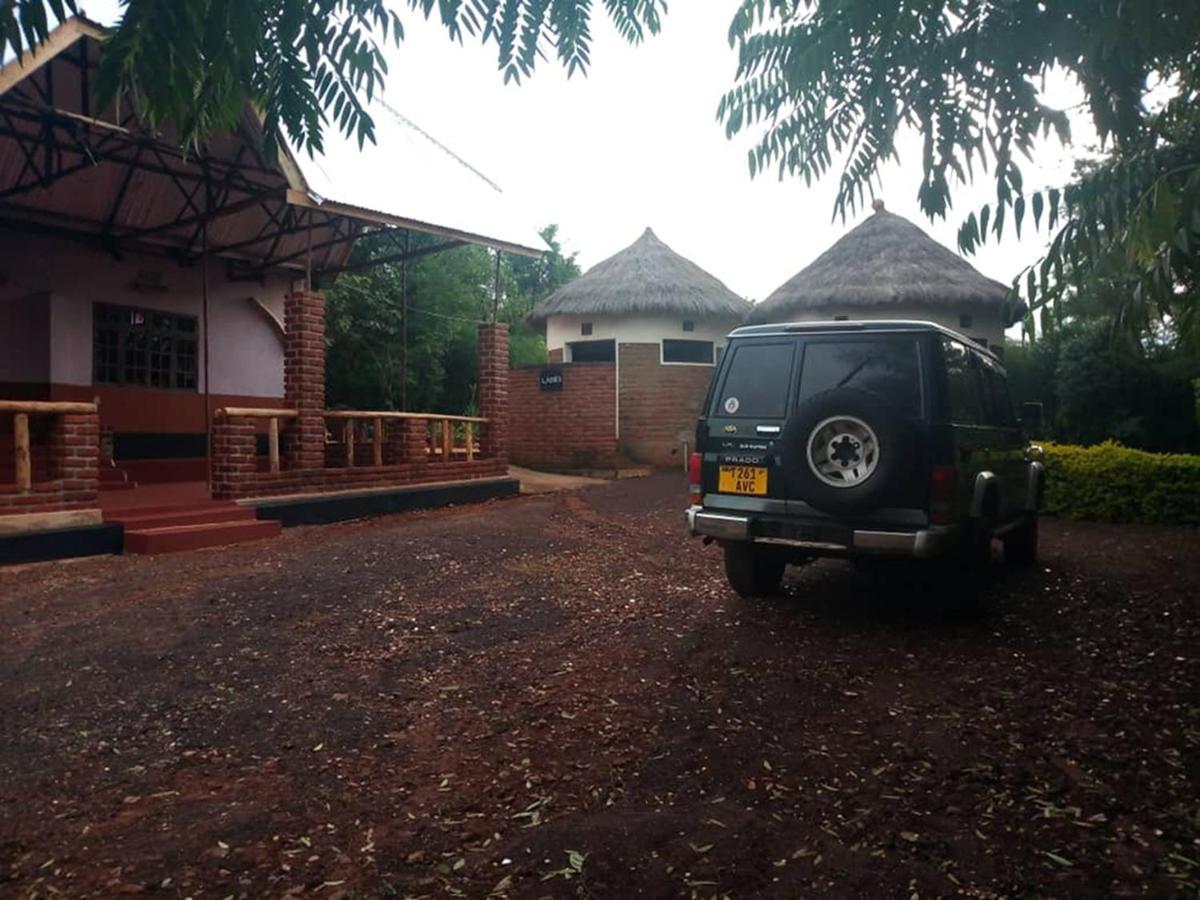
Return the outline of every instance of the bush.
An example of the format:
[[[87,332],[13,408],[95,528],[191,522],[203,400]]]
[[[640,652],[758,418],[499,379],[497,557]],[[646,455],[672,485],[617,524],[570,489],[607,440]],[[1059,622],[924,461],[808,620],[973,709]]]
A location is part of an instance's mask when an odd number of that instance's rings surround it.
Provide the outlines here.
[[[1047,475],[1044,511],[1073,519],[1146,524],[1200,524],[1200,455],[1152,453],[1131,449],[1111,441],[1088,447],[1045,443]]]

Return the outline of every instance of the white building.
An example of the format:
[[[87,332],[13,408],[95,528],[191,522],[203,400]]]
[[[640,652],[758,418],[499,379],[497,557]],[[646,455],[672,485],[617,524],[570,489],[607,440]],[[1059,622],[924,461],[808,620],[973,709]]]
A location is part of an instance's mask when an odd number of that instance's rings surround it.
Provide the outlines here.
[[[714,365],[724,347],[726,335],[743,321],[750,305],[715,277],[672,250],[648,228],[632,245],[598,264],[538,304],[530,319],[545,324],[549,363],[566,365],[607,364],[614,367],[613,394],[578,396],[576,410],[604,404],[612,410],[613,435],[622,458],[641,463],[675,465],[692,436]],[[520,428],[564,432],[571,422],[542,419]]]

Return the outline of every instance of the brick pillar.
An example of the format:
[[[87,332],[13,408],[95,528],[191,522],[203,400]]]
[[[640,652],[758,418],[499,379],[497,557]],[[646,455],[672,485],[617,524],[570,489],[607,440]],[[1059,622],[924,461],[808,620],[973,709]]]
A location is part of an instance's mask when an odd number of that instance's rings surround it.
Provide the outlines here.
[[[509,349],[508,325],[500,323],[484,323],[478,327],[478,360],[477,401],[480,417],[488,419],[480,444],[482,456],[507,461]]]
[[[286,451],[287,467],[293,470],[323,469],[325,462],[325,422],[323,416],[325,404],[325,300],[321,293],[300,291],[286,295],[284,307],[284,384],[286,405],[300,413],[289,428]]]
[[[61,480],[63,508],[92,508],[96,506],[99,486],[100,431],[99,412],[65,414],[56,417],[51,437],[52,477]]]
[[[399,462],[417,466],[426,466],[430,460],[427,450],[429,446],[428,423],[425,419],[414,418],[403,420],[402,435],[403,445],[400,451]]]
[[[255,421],[248,417],[228,417],[220,416],[214,421],[212,437],[211,465],[212,469],[212,494],[215,499],[230,499],[252,495],[256,474]]]

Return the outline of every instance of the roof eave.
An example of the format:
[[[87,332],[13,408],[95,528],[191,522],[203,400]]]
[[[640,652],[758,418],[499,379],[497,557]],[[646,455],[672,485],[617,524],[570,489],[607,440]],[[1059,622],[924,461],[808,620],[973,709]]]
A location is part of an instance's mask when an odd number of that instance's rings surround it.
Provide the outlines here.
[[[102,41],[108,33],[103,27],[79,15],[67,19],[49,32],[45,40],[0,67],[0,96],[53,60],[84,37],[90,37]]]
[[[385,227],[411,229],[489,247],[496,250],[539,259],[547,250],[534,248],[499,240],[488,236],[379,212],[323,198],[311,191],[291,189],[287,193],[287,202],[295,207],[317,210]]]

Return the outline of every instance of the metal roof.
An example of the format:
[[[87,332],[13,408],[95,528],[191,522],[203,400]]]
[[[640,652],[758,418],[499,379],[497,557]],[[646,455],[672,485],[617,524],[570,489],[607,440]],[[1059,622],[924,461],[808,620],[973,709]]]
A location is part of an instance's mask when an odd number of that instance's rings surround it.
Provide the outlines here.
[[[154,249],[187,259],[204,252],[228,258],[250,277],[276,266],[336,274],[345,264],[355,237],[375,228],[408,229],[448,239],[416,247],[420,253],[468,242],[534,256],[546,247],[534,229],[521,224],[500,189],[400,116],[378,115],[380,145],[349,154],[345,141],[331,141],[331,154],[317,161],[282,149],[275,163],[264,158],[259,118],[248,107],[235,131],[211,137],[200,154],[185,155],[169,126],[152,133],[127,110],[94,108],[90,87],[102,48],[103,29],[78,16],[57,27],[36,52],[0,67],[0,223],[101,241],[116,253],[122,248]]]

